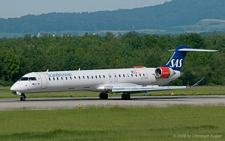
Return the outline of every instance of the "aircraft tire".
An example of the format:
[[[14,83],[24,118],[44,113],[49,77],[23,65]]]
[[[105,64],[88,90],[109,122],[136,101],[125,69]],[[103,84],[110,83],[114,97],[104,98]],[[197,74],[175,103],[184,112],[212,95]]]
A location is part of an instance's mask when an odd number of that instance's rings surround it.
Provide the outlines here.
[[[106,93],[100,93],[99,98],[102,99],[108,99],[108,94]]]
[[[130,94],[128,93],[124,94],[126,93],[122,94],[121,98],[123,99],[121,100],[130,100]]]
[[[25,101],[26,97],[24,93],[22,93],[20,99],[20,101]]]
[[[126,94],[122,94],[121,96],[122,100],[126,100]]]
[[[130,94],[126,94],[126,100],[130,100]]]
[[[100,93],[99,96],[100,99],[103,99],[103,93]]]
[[[104,99],[108,99],[108,94],[106,92],[104,95]]]
[[[20,96],[20,101],[25,101],[26,98],[22,96],[21,98]]]

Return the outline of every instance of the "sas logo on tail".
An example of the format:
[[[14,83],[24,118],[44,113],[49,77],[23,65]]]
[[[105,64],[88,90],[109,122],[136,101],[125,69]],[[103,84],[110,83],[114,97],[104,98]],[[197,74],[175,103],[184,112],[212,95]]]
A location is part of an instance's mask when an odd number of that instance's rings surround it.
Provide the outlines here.
[[[174,67],[178,68],[182,67],[183,59],[172,59],[171,62],[171,66],[169,67]]]

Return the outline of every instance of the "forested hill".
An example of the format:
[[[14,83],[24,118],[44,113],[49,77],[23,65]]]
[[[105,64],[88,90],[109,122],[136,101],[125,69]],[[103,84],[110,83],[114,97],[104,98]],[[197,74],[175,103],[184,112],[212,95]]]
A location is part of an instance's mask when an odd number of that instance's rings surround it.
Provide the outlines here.
[[[0,32],[11,33],[27,33],[36,34],[41,31],[48,32],[56,31],[77,30],[89,31],[106,30],[131,30],[133,26],[136,30],[141,29],[164,29],[169,28],[173,26],[188,25],[195,24],[199,21],[203,19],[216,19],[225,20],[225,0],[173,0],[171,2],[167,2],[163,4],[159,5],[133,9],[127,10],[123,9],[114,11],[104,11],[88,13],[87,12],[79,13],[53,13],[38,15],[27,15],[20,18],[0,19]]]

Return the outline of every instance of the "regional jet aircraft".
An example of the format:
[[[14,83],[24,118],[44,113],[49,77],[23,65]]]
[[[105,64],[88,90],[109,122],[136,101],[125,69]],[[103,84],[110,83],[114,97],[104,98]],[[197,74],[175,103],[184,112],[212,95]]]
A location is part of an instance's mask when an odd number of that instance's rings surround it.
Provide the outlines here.
[[[130,94],[138,92],[142,92],[162,90],[179,89],[186,88],[186,86],[163,86],[176,79],[180,77],[182,74],[180,70],[184,62],[185,57],[187,52],[193,51],[208,52],[214,52],[218,50],[195,49],[185,46],[177,46],[172,56],[168,62],[164,65],[160,66],[156,68],[149,68],[138,66],[134,66],[133,68],[117,69],[86,70],[68,71],[59,71],[33,72],[26,74],[19,79],[10,89],[12,93],[21,96],[20,100],[23,101],[26,99],[25,93],[34,93],[49,92],[72,91],[76,91],[85,90],[99,92],[100,99],[108,99],[108,93],[123,93],[121,97],[124,100],[130,100]]]

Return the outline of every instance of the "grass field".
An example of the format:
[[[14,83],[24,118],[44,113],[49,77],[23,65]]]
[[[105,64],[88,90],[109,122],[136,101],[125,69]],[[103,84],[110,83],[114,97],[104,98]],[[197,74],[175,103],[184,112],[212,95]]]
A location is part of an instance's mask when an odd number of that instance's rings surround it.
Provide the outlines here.
[[[186,89],[175,90],[163,91],[153,91],[148,93],[148,95],[153,96],[159,96],[157,95],[168,96],[172,94],[170,93],[174,93],[176,95],[224,95],[225,93],[225,87],[223,86],[197,86],[199,87],[195,87]],[[25,95],[30,98],[49,97],[98,97],[99,95],[99,93],[98,92],[80,91],[75,91],[71,92],[63,92],[47,93],[29,94]],[[11,95],[10,87],[0,87],[0,98],[17,98],[20,97],[12,94]],[[109,94],[109,96],[121,96],[121,94]],[[140,93],[138,94],[132,94],[135,95],[141,96],[143,95],[147,95],[144,93]]]
[[[189,140],[225,140],[225,121],[224,123],[225,115],[225,106],[190,106],[178,105],[180,106],[160,107],[134,107],[130,108],[114,107],[98,107],[100,108],[92,107],[81,109],[73,109],[41,110],[25,110],[27,109],[12,111],[0,111],[0,140],[6,140],[29,141],[48,140],[60,141],[63,140],[85,140],[83,141],[92,140],[124,140],[128,141],[145,140]]]
[[[225,140],[225,106],[221,105],[217,106],[193,106],[177,105],[179,106],[159,107],[153,107],[149,106],[145,107],[92,107],[77,109],[66,109],[44,110],[34,110],[24,109],[8,111],[0,111],[0,140],[32,141],[47,140],[61,141],[62,140],[105,140],[123,140],[127,141],[146,140],[194,140]],[[225,87],[221,86],[201,86],[193,88],[180,90],[151,92],[149,95],[170,95],[172,92],[176,95],[215,95],[225,94]],[[77,92],[66,92],[54,93],[32,94],[26,96],[30,98],[45,97],[97,97],[99,93],[81,91]],[[0,98],[18,98],[20,96],[12,95],[8,87],[0,87]],[[111,96],[119,96],[122,94],[112,94]],[[145,95],[144,93],[134,95]]]

